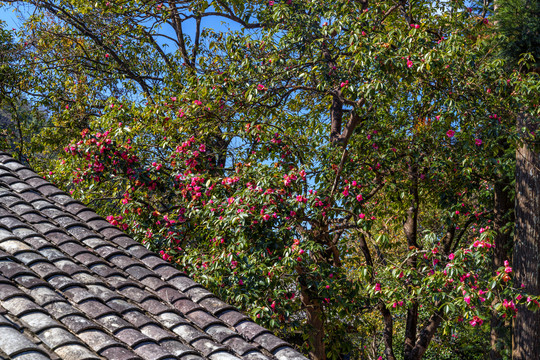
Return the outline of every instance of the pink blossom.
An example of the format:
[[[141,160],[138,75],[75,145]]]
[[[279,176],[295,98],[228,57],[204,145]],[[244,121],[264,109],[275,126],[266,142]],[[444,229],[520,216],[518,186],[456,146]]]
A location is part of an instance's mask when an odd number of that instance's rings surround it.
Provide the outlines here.
[[[375,291],[377,292],[381,291],[381,285],[380,283],[376,283],[375,287]]]
[[[360,219],[364,219],[365,218],[365,214],[361,213],[359,216]]]
[[[455,131],[454,130],[451,130],[447,131],[446,135],[450,138],[451,138],[455,135]]]
[[[449,257],[450,260],[453,260],[455,256],[452,252],[448,257]]]
[[[472,320],[469,322],[472,326],[481,325],[483,324],[483,320],[477,316],[474,316]]]
[[[479,146],[482,145],[482,140],[480,139],[475,139],[475,145]]]

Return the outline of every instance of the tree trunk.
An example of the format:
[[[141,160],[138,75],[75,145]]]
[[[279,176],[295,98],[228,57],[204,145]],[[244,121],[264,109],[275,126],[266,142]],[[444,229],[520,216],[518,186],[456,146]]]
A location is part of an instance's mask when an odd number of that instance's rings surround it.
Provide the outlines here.
[[[511,253],[512,245],[511,229],[507,224],[514,221],[512,195],[509,188],[511,179],[502,175],[494,185],[494,222],[493,229],[496,233],[494,241],[495,246],[494,250],[492,268],[494,272],[503,265],[505,260],[508,260]],[[492,311],[490,323],[491,331],[491,343],[490,360],[502,360],[501,350],[504,350],[510,339],[510,334],[504,320],[498,315],[496,311]]]
[[[395,356],[393,352],[393,320],[390,312],[385,306],[382,302],[379,305],[379,309],[383,317],[384,325],[383,338],[383,342],[385,346],[384,352],[387,360],[396,360]]]
[[[331,113],[331,132],[330,139],[332,143],[337,142],[342,132],[343,107],[343,104],[335,94],[332,98]]]
[[[413,247],[418,248],[417,236],[418,230],[418,217],[419,205],[418,182],[418,176],[417,165],[415,163],[409,168],[408,177],[411,184],[409,191],[412,198],[410,206],[407,212],[407,217],[404,224],[404,230],[409,248]],[[414,298],[411,304],[407,310],[406,326],[405,330],[404,349],[404,359],[408,360],[412,359],[412,351],[416,344],[418,321],[418,303]],[[417,261],[416,256],[411,256],[407,261],[407,266],[413,270],[417,265]]]
[[[518,116],[517,125],[518,132],[523,128],[527,129],[522,143],[518,145],[516,153],[516,197],[515,208],[516,224],[513,265],[515,273],[515,286],[532,295],[540,295],[540,154],[526,139],[529,134],[539,130],[538,122],[526,113],[522,113]],[[537,359],[540,355],[540,312],[529,311],[525,305],[520,305],[513,324],[512,355],[512,360],[530,360]]]
[[[443,319],[442,316],[442,310],[437,310],[430,318],[425,326],[420,333],[416,342],[416,344],[412,350],[409,359],[412,360],[421,360],[423,356],[427,350],[428,346]],[[436,303],[437,309],[440,305],[440,303]]]
[[[300,277],[299,279],[301,299],[303,307],[305,308],[307,322],[310,327],[309,338],[308,340],[310,347],[309,353],[312,360],[327,360],[324,339],[324,320],[323,307],[321,301],[313,297],[306,283],[305,274],[305,269],[299,266],[296,269]]]
[[[310,327],[309,342],[310,348],[309,352],[311,360],[326,360],[325,346],[324,341],[324,325],[322,304],[317,300],[312,299],[309,294],[307,289],[302,288],[301,297],[302,302],[306,309],[307,321]]]

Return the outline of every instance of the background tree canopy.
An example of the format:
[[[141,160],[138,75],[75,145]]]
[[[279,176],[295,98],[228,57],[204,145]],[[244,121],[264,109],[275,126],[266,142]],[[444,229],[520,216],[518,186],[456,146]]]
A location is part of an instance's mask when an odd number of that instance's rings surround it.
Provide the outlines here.
[[[219,295],[295,345],[313,359],[476,359],[509,357],[511,320],[518,306],[538,309],[538,291],[512,282],[516,148],[523,142],[515,121],[524,108],[537,119],[540,84],[537,69],[539,20],[529,16],[519,23],[510,21],[515,8],[484,3],[481,7],[460,1],[250,1],[75,1],[24,0],[3,2],[21,12],[23,22],[19,30],[1,32],[1,100],[16,110],[25,102],[27,116],[10,117],[18,127],[17,135],[5,136],[3,145],[78,198]],[[515,2],[533,13],[539,9],[536,2]],[[535,151],[536,132],[529,130],[526,137]]]

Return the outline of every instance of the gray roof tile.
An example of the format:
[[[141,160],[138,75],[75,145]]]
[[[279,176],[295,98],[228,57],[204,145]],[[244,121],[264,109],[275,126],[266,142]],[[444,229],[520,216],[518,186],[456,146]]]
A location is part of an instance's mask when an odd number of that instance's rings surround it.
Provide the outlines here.
[[[147,342],[149,343],[144,343],[139,345],[135,348],[135,352],[139,355],[146,360],[157,360],[174,359],[173,355],[165,349],[156,344],[152,342]]]
[[[196,310],[187,314],[186,317],[192,321],[192,322],[198,326],[203,329],[205,329],[211,325],[219,324],[223,323],[220,320],[205,312],[200,310]]]
[[[143,327],[139,327],[142,333],[151,339],[160,342],[166,339],[175,339],[176,337],[172,332],[165,330],[158,325],[154,323],[155,324],[149,324]]]
[[[235,356],[234,356],[227,352],[218,351],[208,356],[212,360],[239,360],[241,359]]]
[[[86,344],[93,350],[99,353],[107,348],[115,345],[119,345],[118,341],[117,341],[111,336],[105,332],[101,329],[91,329],[83,331],[77,334],[78,338],[82,340]]]
[[[18,259],[18,260],[28,266],[29,265],[37,261],[41,260],[42,261],[47,259],[42,255],[35,251],[29,249],[29,251],[27,251],[21,252],[14,256]]]
[[[94,318],[98,318],[105,315],[116,314],[115,310],[105,305],[99,301],[91,299],[78,304],[78,308],[86,314]]]
[[[262,327],[251,321],[247,320],[240,323],[235,326],[238,332],[243,335],[243,336],[249,340],[253,340],[256,337],[266,332],[270,332],[268,330]]]
[[[104,357],[104,358],[113,360],[141,360],[141,357],[135,354],[130,350],[129,350],[124,347],[117,345],[119,346],[113,346],[103,350],[100,355]]]
[[[42,310],[40,306],[36,304],[26,296],[16,296],[2,301],[2,306],[18,318],[24,314],[29,313],[34,311],[38,311]]]
[[[53,317],[57,319],[61,319],[67,316],[77,314],[83,315],[81,311],[75,308],[66,302],[62,302],[58,301],[59,302],[53,302],[43,306]]]
[[[51,286],[47,282],[40,278],[35,275],[37,274],[27,274],[25,273],[18,276],[14,279],[15,281],[16,282],[24,287],[29,289],[33,288],[37,286]]]
[[[244,360],[269,360],[269,358],[261,353],[257,351],[253,351],[247,353],[242,356]]]
[[[199,286],[200,287],[193,287],[188,290],[185,291],[193,301],[197,302],[197,303],[204,299],[211,298],[215,297],[212,293],[205,289]]]
[[[51,328],[45,330],[38,335],[41,340],[50,348],[53,350],[61,346],[66,346],[64,345],[80,343],[79,339],[65,329],[60,327],[55,327]]]
[[[42,312],[31,312],[33,313],[28,313],[19,317],[24,324],[33,332],[38,333],[44,330],[53,327],[57,327],[61,325],[49,316]]]
[[[160,345],[170,352],[172,354],[175,356],[181,357],[189,354],[194,355],[197,353],[196,352],[193,348],[188,345],[184,344],[177,340],[162,340],[164,341],[160,341]]]
[[[205,356],[208,356],[219,351],[223,351],[227,348],[226,347],[211,340],[207,338],[202,338],[191,342],[191,345],[198,350]]]
[[[161,278],[169,282],[171,278],[176,276],[183,277],[185,276],[178,270],[169,264],[168,263],[164,263],[153,268],[154,271],[161,276]]]
[[[220,319],[230,326],[235,326],[242,321],[249,319],[247,316],[235,310],[228,310],[230,311],[225,311],[218,316],[219,318]]]
[[[4,317],[0,315],[0,334],[2,334],[2,341],[0,341],[0,350],[9,356],[12,357],[25,352],[30,352],[36,355],[36,359],[48,358],[44,352],[39,347],[20,331],[11,325],[11,323]]]
[[[0,300],[5,301],[13,297],[19,296],[24,296],[25,294],[23,291],[9,283],[0,283]]]
[[[141,301],[140,306],[148,312],[154,315],[159,315],[159,314],[164,312],[169,311],[170,307],[162,302],[154,298],[148,298],[142,302]]]
[[[192,299],[186,298],[184,298],[174,302],[174,307],[181,311],[182,313],[187,314],[190,312],[197,310],[202,309],[202,307],[191,300]]]
[[[275,357],[279,360],[305,360],[306,358],[301,354],[295,350],[288,346],[284,346],[284,347],[278,349],[273,353]]]
[[[59,355],[61,359],[68,360],[94,360],[103,359],[99,355],[90,350],[84,346],[79,344],[66,344],[68,345],[61,346],[55,349],[55,353]]]
[[[49,356],[43,355],[44,354],[36,351],[28,351],[21,354],[12,357],[13,360],[49,360],[50,358]]]
[[[114,333],[122,329],[132,327],[132,324],[131,324],[122,318],[118,315],[114,314],[109,314],[111,315],[106,315],[101,317],[96,321],[105,328]]]
[[[265,349],[271,352],[281,347],[289,345],[288,344],[288,343],[278,338],[272,334],[268,333],[264,333],[254,338],[254,341],[260,344]]]
[[[61,321],[67,327],[73,332],[77,334],[83,331],[94,329],[99,329],[100,327],[93,322],[88,319],[84,316],[80,314],[76,314],[63,317]]]
[[[155,341],[149,337],[145,335],[139,331],[132,328],[125,328],[115,333],[115,336],[126,344],[131,347],[135,347],[140,344],[144,342],[146,343]]]
[[[209,338],[209,335],[206,334],[187,323],[183,323],[183,324],[176,326],[172,329],[173,332],[181,336],[182,339],[191,344],[193,342],[202,338]]]
[[[28,291],[30,295],[31,295],[35,302],[41,306],[44,306],[52,302],[59,301],[65,301],[65,299],[61,296],[54,290],[47,286],[37,286]]]
[[[199,285],[191,279],[185,275],[181,274],[183,275],[174,276],[176,277],[167,280],[167,282],[171,284],[181,291],[184,292],[189,289],[195,287],[200,287],[200,285]],[[156,268],[156,272],[160,272],[161,267],[157,269]]]
[[[33,275],[34,273],[33,272],[22,265],[9,260],[2,260],[4,261],[0,261],[0,273],[7,278],[13,278],[17,276],[26,275]]]
[[[205,331],[213,337],[213,338],[222,343],[232,337],[237,337],[239,336],[236,332],[225,326],[220,324],[214,324],[205,329]]]
[[[165,312],[160,314],[157,317],[164,326],[171,329],[179,325],[184,325],[189,323],[186,320],[186,319],[174,312]]]
[[[176,289],[168,285],[161,287],[156,291],[159,296],[167,302],[173,304],[177,301],[177,300],[186,298],[186,295],[185,295],[181,293]]]
[[[236,337],[231,337],[223,341],[223,343],[231,348],[235,351],[235,353],[242,355],[242,356],[249,352],[258,351],[256,347],[253,344],[249,343],[243,339],[238,336],[234,336]]]
[[[232,310],[235,308],[228,304],[224,302],[215,297],[210,297],[202,300],[198,302],[199,304],[211,313],[215,315],[226,310]]]
[[[141,328],[150,324],[156,324],[155,320],[146,315],[142,312],[138,310],[133,310],[127,312],[123,314],[123,317],[137,328]]]

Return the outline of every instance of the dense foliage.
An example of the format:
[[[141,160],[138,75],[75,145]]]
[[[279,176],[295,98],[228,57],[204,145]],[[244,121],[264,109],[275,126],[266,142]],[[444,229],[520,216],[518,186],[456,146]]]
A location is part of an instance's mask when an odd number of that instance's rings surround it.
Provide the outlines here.
[[[488,356],[490,325],[508,329],[518,303],[538,308],[537,297],[527,295],[513,283],[509,240],[513,226],[513,207],[501,203],[500,198],[513,199],[516,109],[527,103],[536,115],[540,84],[535,72],[524,72],[498,55],[507,35],[496,36],[491,19],[459,2],[368,2],[254,1],[201,1],[186,3],[138,2],[24,1],[37,7],[17,36],[25,46],[27,75],[19,86],[46,117],[25,148],[41,150],[42,155],[31,160],[33,166],[151,249],[157,251],[227,301],[233,303],[316,359],[338,359],[344,355],[368,359],[481,358]],[[206,19],[226,19],[239,30],[206,28]],[[497,354],[508,355],[510,343],[501,331],[493,345]],[[535,59],[525,56],[519,66]]]

